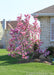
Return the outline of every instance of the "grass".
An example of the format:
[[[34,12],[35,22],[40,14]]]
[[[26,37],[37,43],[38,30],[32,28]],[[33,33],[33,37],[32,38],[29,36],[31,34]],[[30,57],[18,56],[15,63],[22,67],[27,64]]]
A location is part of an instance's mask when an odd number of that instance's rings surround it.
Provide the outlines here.
[[[10,56],[8,56],[8,52],[4,49],[0,49],[0,75],[54,75],[54,65],[49,65],[42,63],[36,63],[34,62],[30,63],[18,64],[17,61],[18,63],[17,59],[15,59]]]

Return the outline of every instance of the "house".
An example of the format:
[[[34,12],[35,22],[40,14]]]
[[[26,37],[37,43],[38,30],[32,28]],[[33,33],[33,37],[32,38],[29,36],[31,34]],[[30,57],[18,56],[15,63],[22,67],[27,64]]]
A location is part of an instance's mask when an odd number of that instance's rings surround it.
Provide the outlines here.
[[[41,31],[40,39],[43,43],[41,47],[43,49],[45,49],[50,46],[54,46],[54,5],[51,6],[36,12],[32,13],[32,16],[36,17],[34,16],[38,15],[39,16],[38,19],[39,17]]]
[[[0,48],[7,48],[8,44],[8,42],[11,37],[9,34],[11,27],[15,28],[17,24],[17,21],[12,21],[8,22],[10,21],[5,21],[5,19],[2,20],[4,21],[0,21]]]

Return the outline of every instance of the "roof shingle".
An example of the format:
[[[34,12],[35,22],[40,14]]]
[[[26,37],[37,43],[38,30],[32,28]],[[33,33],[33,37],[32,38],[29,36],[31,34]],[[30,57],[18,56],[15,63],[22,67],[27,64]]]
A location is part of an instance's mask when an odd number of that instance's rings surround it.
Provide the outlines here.
[[[10,28],[8,24],[9,23],[14,29],[17,25],[17,21],[9,21],[11,22],[7,21],[6,22],[6,29],[10,29]]]
[[[36,12],[34,13],[54,13],[54,5],[51,6],[46,8]]]

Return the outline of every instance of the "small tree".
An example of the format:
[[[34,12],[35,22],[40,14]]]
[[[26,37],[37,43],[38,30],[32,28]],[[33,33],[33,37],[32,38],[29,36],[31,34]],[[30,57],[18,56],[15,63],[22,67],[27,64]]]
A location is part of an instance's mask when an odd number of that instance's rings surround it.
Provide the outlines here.
[[[18,22],[16,26],[16,28],[12,29],[11,30],[10,34],[12,37],[9,41],[8,53],[9,52],[10,52],[9,55],[11,55],[13,57],[17,57],[21,56],[21,58],[25,59],[29,58],[28,53],[29,52],[34,52],[33,47],[34,43],[35,43],[39,44],[37,40],[41,41],[39,39],[40,32],[40,28],[37,21],[37,18],[34,18],[34,23],[32,25],[29,23],[31,15],[27,15],[29,14],[25,15],[24,14],[25,18],[26,19],[22,20],[22,15],[18,16],[17,18],[17,22]]]

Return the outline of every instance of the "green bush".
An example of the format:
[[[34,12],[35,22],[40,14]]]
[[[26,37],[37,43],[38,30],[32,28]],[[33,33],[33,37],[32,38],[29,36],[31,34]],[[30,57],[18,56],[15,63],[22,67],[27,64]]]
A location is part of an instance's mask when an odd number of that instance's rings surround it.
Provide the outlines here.
[[[38,48],[39,47],[37,43],[35,43],[33,47],[33,48],[35,52]]]
[[[51,46],[47,48],[47,51],[50,51],[50,54],[48,55],[52,55],[54,58],[54,46]]]
[[[39,51],[36,50],[39,49],[39,46],[36,42],[33,47],[34,53],[33,59],[38,58],[39,58],[40,54]]]

